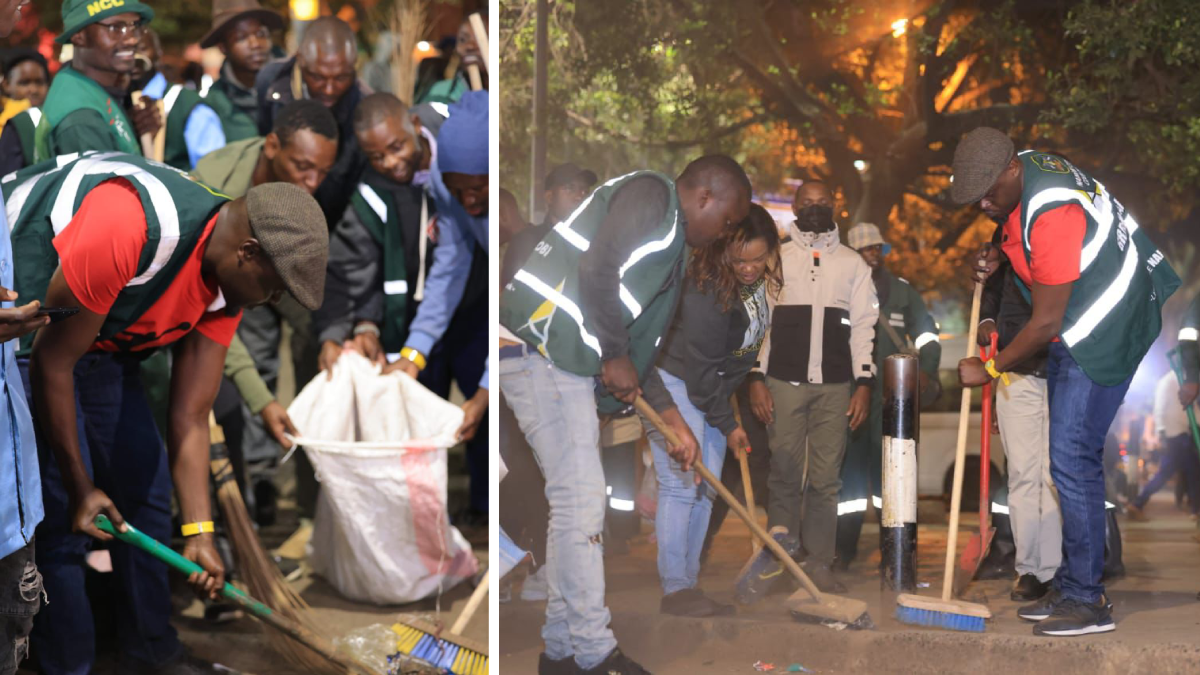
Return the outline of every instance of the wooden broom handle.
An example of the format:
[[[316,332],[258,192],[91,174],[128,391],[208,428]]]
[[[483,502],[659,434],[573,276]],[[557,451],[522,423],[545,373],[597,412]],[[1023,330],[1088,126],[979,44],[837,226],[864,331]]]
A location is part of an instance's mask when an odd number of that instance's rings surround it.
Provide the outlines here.
[[[139,138],[143,155],[147,159],[156,160],[155,151],[155,136],[149,133],[144,133]],[[139,106],[143,96],[140,90],[131,93],[131,99],[132,103],[135,108]]]
[[[754,515],[756,506],[751,477],[749,471],[747,451],[741,449],[734,449],[735,456],[738,461],[741,475],[747,511]],[[731,397],[730,402],[738,427],[744,429],[736,394]],[[757,551],[759,547],[758,541],[752,532],[750,539],[752,546],[752,551]]]
[[[481,58],[485,68],[490,68],[488,61],[489,57],[489,41],[487,31],[484,25],[480,14],[477,12],[469,15],[469,22],[472,28],[477,44],[480,49]]]
[[[966,443],[968,434],[971,397],[971,388],[963,386],[962,392],[952,495],[942,594],[942,601],[947,602],[951,600],[955,563],[959,520],[964,472]],[[974,355],[976,342],[983,286],[982,282],[976,282],[973,295],[965,358],[970,358]]]
[[[728,505],[745,523],[759,539],[780,561],[805,588],[817,603],[822,602],[822,595],[815,585],[799,566],[774,538],[770,536],[745,508],[698,458],[691,466],[721,497]],[[679,439],[675,434],[643,397],[638,396],[635,402],[635,407],[666,439],[670,445],[680,445]]]
[[[470,597],[466,606],[455,621],[450,631],[452,634],[460,635],[467,625],[481,604],[487,597],[489,588],[490,568],[484,575],[479,584]]]

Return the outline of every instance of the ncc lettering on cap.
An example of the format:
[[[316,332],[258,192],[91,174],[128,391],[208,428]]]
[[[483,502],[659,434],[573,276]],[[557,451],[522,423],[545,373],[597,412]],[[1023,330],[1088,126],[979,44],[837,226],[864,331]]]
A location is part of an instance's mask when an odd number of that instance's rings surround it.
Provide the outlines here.
[[[89,16],[93,16],[100,12],[125,5],[125,0],[97,0],[87,5]]]

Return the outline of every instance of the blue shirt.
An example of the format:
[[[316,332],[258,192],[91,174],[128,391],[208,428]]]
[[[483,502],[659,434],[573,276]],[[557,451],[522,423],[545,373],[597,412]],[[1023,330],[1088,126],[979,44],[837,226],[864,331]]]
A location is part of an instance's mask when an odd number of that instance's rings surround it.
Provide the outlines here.
[[[436,205],[438,222],[438,237],[429,274],[425,281],[424,296],[409,330],[409,335],[405,346],[426,355],[430,353],[434,345],[443,335],[462,298],[473,259],[473,243],[478,242],[484,251],[488,252],[488,217],[471,217],[445,186],[435,157],[430,172],[429,191]],[[486,364],[480,385],[487,390],[489,374]]]
[[[0,450],[0,559],[23,548],[33,539],[35,529],[44,516],[38,460],[32,420],[15,354],[18,339],[4,342],[0,350]],[[13,256],[2,196],[0,197],[0,285],[7,289],[13,289]],[[14,302],[3,302],[0,306],[11,309]]]
[[[205,104],[198,104],[192,110],[185,123],[184,136],[191,167],[194,168],[200,158],[212,151],[226,145],[225,133],[219,117],[213,109]],[[159,100],[165,97],[170,84],[160,72],[155,74],[147,85],[142,90],[144,95]]]

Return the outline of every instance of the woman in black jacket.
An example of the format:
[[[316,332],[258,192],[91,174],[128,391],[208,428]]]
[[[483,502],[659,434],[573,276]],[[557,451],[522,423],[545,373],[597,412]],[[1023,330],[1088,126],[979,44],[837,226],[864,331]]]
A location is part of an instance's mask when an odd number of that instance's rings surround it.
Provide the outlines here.
[[[762,206],[752,205],[749,215],[727,235],[692,254],[682,302],[658,361],[659,372],[679,411],[701,445],[703,463],[717,470],[722,466],[727,446],[750,451],[750,442],[737,421],[729,400],[755,363],[769,323],[767,295],[777,293],[781,285],[779,236],[773,219]],[[733,613],[733,606],[716,603],[696,588],[700,555],[712,508],[713,490],[700,482],[694,471],[683,472],[679,464],[668,456],[662,436],[647,425],[659,487],[656,521],[659,572],[663,588],[662,613],[699,616]]]

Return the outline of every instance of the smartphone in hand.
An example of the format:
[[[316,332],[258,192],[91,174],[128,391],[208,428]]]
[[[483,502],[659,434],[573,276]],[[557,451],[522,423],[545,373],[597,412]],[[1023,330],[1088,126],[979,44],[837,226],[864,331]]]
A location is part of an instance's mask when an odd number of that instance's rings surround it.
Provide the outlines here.
[[[77,307],[41,307],[36,314],[39,316],[51,316],[51,323],[55,323],[74,315],[81,310]]]

